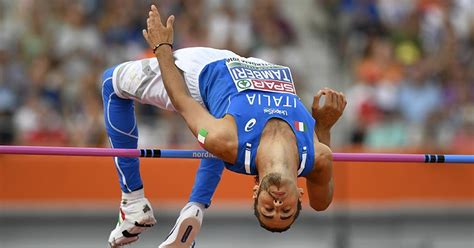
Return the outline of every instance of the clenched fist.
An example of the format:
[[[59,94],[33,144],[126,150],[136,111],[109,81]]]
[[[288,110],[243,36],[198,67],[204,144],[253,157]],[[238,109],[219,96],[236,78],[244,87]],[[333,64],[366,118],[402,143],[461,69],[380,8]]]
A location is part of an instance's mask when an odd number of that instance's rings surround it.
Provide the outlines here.
[[[344,94],[328,88],[324,88],[315,95],[313,99],[312,110],[312,114],[313,118],[317,121],[317,127],[323,129],[330,130],[337,121],[341,116],[347,104]],[[321,107],[319,103],[320,99],[323,95],[326,97],[322,106]]]

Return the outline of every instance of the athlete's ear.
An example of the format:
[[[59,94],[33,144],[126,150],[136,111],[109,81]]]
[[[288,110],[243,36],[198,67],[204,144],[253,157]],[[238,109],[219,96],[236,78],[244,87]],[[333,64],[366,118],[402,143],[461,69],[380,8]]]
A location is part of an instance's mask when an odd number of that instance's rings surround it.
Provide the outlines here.
[[[304,192],[303,188],[299,188],[297,189],[298,193],[298,196],[301,201],[304,194]]]
[[[253,199],[256,199],[257,198],[257,194],[259,187],[259,185],[255,185],[253,188]]]

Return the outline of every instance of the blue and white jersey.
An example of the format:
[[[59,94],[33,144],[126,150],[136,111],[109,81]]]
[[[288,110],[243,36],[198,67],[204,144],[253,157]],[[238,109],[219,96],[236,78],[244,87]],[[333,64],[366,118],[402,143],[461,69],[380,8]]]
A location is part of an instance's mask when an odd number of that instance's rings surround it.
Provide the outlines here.
[[[314,164],[314,129],[315,121],[300,100],[296,93],[289,67],[271,64],[262,60],[252,58],[232,57],[218,60],[206,65],[199,74],[199,89],[204,104],[211,114],[217,118],[221,118],[228,114],[233,116],[236,122],[238,137],[238,152],[235,164],[226,163],[226,168],[237,173],[255,175],[257,174],[255,161],[257,150],[262,132],[267,122],[274,117],[286,122],[292,129],[296,136],[300,162],[298,176],[304,176],[311,172]]]

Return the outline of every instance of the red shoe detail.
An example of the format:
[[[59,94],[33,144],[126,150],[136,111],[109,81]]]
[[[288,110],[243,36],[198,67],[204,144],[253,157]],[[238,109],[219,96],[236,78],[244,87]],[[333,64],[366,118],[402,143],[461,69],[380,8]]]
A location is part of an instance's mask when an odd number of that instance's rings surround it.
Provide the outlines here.
[[[120,208],[120,212],[122,221],[125,220],[125,214],[122,209],[123,208]]]

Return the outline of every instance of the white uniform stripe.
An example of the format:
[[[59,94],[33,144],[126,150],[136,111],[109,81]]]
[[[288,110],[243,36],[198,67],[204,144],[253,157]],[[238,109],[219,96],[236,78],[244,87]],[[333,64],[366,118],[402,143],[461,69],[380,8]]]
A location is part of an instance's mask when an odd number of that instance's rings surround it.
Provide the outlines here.
[[[128,134],[132,134],[132,132],[136,129],[137,125],[136,120],[134,117],[134,122],[135,120],[133,128],[131,130]]]
[[[251,160],[251,152],[250,147],[251,149],[251,145],[252,144],[248,143],[245,145],[247,146],[245,152],[245,163],[244,161],[245,166],[245,170],[247,174],[251,174],[250,166]]]
[[[104,85],[107,81],[112,79],[112,77],[108,77],[110,78],[105,79],[102,84],[102,90],[104,86]]]
[[[111,77],[107,78],[107,79],[103,81],[101,91],[103,97],[104,95],[104,87],[105,83],[109,80],[112,80],[112,77]]]
[[[122,179],[122,181],[125,186],[129,192],[131,192],[133,191],[129,189],[128,186],[125,175],[124,174],[119,165],[118,158],[119,157],[114,157],[114,162],[117,169],[118,170],[120,175]],[[112,141],[109,137],[109,141],[112,147],[113,149],[114,147],[114,146]]]
[[[298,176],[301,175],[301,174],[305,168],[307,157],[307,147],[303,147],[303,151],[302,158],[299,170],[298,171]]]

